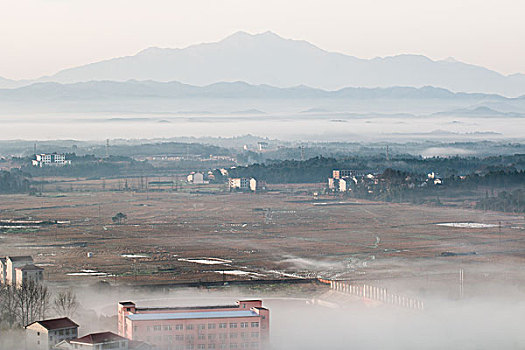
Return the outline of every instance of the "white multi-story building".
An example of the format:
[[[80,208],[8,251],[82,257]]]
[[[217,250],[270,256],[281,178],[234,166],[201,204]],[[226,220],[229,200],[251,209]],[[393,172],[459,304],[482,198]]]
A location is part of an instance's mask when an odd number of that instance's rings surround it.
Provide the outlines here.
[[[71,160],[67,160],[64,154],[61,154],[54,153],[50,154],[38,154],[36,155],[36,159],[32,160],[32,165],[35,166],[41,167],[46,166],[60,166],[67,165],[71,164]]]
[[[43,280],[43,268],[34,265],[33,260],[31,256],[8,256],[4,258],[0,258],[0,281],[2,284],[18,286],[30,281],[39,282]]]

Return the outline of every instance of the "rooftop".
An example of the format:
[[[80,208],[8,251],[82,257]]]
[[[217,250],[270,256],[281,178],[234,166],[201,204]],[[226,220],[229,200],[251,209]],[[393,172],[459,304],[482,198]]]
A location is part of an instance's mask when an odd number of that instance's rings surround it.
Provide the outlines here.
[[[152,311],[159,310],[157,311],[166,310],[189,310],[210,309],[238,309],[239,305],[235,304],[233,305],[222,305],[200,306],[191,306],[169,307],[152,307],[136,308],[137,311]]]
[[[22,261],[26,260],[33,261],[33,258],[30,256],[9,256],[5,257],[8,258],[12,261]]]
[[[127,338],[122,337],[114,333],[110,332],[102,332],[100,333],[95,333],[89,334],[80,338],[74,339],[69,342],[73,343],[94,344],[100,344],[118,341],[127,340]]]
[[[77,324],[65,316],[64,318],[51,319],[39,321],[36,321],[25,327],[27,327],[33,324],[37,323],[39,324],[48,330],[62,329],[67,328],[79,327],[78,324]]]
[[[16,270],[29,271],[43,271],[44,269],[40,267],[36,266],[32,264],[29,264],[22,267],[19,267],[15,268]]]
[[[249,310],[244,311],[220,311],[198,312],[167,313],[159,313],[137,314],[131,314],[126,317],[133,321],[158,320],[166,320],[189,319],[201,319],[224,318],[256,317],[260,315],[253,311]]]

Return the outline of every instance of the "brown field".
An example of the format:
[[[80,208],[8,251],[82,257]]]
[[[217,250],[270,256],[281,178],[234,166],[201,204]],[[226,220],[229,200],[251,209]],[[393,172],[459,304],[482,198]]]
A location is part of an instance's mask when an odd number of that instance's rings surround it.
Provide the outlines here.
[[[123,185],[124,179],[106,180],[102,192],[102,180],[81,180],[72,179],[46,185],[43,196],[13,195],[0,195],[0,219],[59,220],[63,223],[27,228],[11,228],[0,230],[0,255],[32,255],[45,269],[46,279],[54,283],[71,282],[81,285],[104,279],[112,283],[135,284],[173,283],[177,282],[314,277],[361,280],[419,295],[435,290],[453,295],[457,289],[458,269],[465,269],[465,282],[476,286],[511,282],[522,286],[525,275],[521,268],[525,257],[524,218],[516,215],[443,207],[418,206],[350,200],[348,205],[322,205],[334,199],[322,197],[315,201],[308,193],[321,189],[323,185],[305,185],[271,186],[278,191],[262,194],[227,193],[222,186],[212,185],[197,187],[178,185],[178,191],[156,191],[151,187],[149,192],[123,191],[109,191]],[[436,225],[451,222],[469,222],[496,225],[483,228],[459,228]],[[126,213],[128,219],[120,225],[113,223],[111,218],[118,212]],[[106,274],[101,276],[67,275],[88,270]],[[217,264],[205,264],[185,260],[214,258]],[[471,255],[441,256],[442,252],[467,253]],[[131,188],[139,179],[128,179]],[[150,181],[166,181],[170,179],[150,179]],[[137,257],[122,257],[126,254]]]

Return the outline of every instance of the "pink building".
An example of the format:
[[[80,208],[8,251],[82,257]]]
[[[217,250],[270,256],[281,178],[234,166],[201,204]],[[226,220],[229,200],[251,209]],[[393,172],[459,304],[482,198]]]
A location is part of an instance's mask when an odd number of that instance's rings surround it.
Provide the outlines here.
[[[262,306],[262,300],[242,300],[233,305],[159,308],[139,308],[132,302],[119,302],[118,307],[118,331],[120,335],[131,340],[143,341],[155,345],[160,349],[173,350],[220,349],[264,349],[268,343],[269,337],[269,310]]]

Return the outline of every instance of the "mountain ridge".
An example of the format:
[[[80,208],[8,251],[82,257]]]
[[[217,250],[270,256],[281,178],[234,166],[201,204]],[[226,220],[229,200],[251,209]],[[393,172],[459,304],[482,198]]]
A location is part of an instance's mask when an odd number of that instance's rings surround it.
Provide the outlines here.
[[[272,32],[253,34],[239,31],[217,42],[195,44],[182,48],[167,48],[151,47],[141,50],[134,55],[112,58],[62,70],[52,75],[42,77],[32,82],[50,82],[69,83],[105,80],[117,81],[140,80],[150,80],[162,82],[179,81],[190,85],[205,86],[213,83],[243,81],[256,85],[264,84],[283,88],[304,85],[327,90],[336,90],[346,87],[383,88],[398,86],[420,87],[429,86],[439,87],[455,92],[461,91],[503,95],[509,97],[525,95],[525,74],[520,73],[505,75],[484,67],[461,62],[454,59],[433,60],[423,55],[405,54],[365,59],[341,53],[327,51],[304,40],[286,39]],[[0,86],[18,83],[0,81]]]

